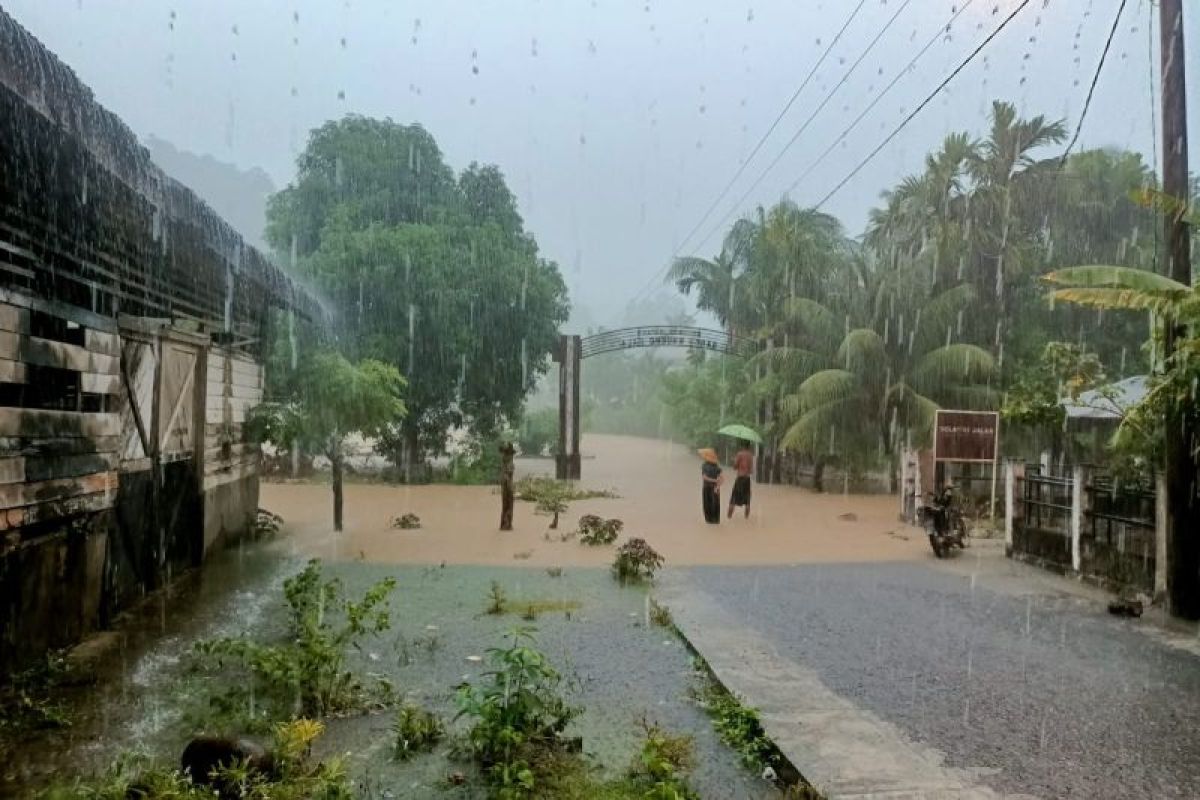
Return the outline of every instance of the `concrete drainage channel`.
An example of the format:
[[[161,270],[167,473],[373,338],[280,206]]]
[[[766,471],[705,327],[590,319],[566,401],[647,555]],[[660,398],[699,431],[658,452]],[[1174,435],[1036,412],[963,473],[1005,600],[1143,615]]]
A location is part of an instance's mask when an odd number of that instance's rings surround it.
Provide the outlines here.
[[[661,604],[671,609],[675,631],[706,666],[715,681],[734,697],[757,709],[763,731],[778,752],[777,780],[790,796],[850,800],[1037,800],[1028,795],[1002,794],[976,783],[974,771],[953,769],[942,764],[942,755],[910,740],[904,732],[828,689],[812,671],[778,654],[770,642],[727,613],[711,597],[676,574],[663,577],[656,593]]]
[[[772,781],[788,800],[826,800],[820,791],[809,782],[787,755],[779,748],[763,720],[759,717],[758,722],[769,746],[759,750],[764,767],[763,778]],[[704,673],[705,680],[718,691],[727,696],[728,701],[742,706],[742,697],[722,681],[721,677],[712,667],[676,622],[672,621],[669,625],[670,630],[681,640],[692,657],[695,666]],[[758,716],[758,710],[743,707],[743,712]]]

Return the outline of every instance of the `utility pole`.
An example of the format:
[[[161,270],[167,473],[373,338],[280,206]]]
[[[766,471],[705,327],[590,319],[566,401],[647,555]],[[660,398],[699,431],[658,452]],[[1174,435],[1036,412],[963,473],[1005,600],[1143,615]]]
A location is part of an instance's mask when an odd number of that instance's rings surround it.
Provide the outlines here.
[[[1197,468],[1195,450],[1198,440],[1194,399],[1171,400],[1165,419],[1165,471],[1167,494],[1167,604],[1172,614],[1188,619],[1200,619],[1200,510],[1196,498]],[[1165,239],[1170,278],[1192,286],[1189,227],[1183,216],[1190,200],[1188,173],[1183,0],[1160,0],[1162,122],[1163,140],[1163,191],[1168,199],[1165,222]],[[1168,357],[1174,352],[1177,339],[1184,333],[1178,325],[1169,325],[1165,337],[1165,350]]]

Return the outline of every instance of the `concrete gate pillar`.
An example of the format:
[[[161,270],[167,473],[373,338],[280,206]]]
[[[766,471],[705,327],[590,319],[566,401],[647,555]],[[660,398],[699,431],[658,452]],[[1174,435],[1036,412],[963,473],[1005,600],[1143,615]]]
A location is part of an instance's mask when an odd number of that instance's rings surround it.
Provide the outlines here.
[[[556,478],[560,480],[578,480],[581,476],[581,461],[579,448],[580,436],[580,379],[581,337],[576,335],[560,335],[554,360],[559,364],[559,437],[556,455]]]

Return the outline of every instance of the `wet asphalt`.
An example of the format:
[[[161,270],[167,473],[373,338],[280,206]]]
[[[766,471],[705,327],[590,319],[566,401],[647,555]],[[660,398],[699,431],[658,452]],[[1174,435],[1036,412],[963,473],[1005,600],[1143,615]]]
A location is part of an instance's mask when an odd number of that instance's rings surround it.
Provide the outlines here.
[[[827,687],[902,729],[914,742],[944,752],[948,766],[979,770],[977,781],[999,791],[1047,798],[1200,798],[1200,658],[1157,642],[1136,629],[1147,622],[1115,619],[1098,603],[1065,594],[1042,592],[1023,594],[989,586],[986,577],[958,574],[918,563],[768,567],[699,567],[682,570],[690,586],[711,595],[741,622],[767,637],[782,655],[816,671]]]

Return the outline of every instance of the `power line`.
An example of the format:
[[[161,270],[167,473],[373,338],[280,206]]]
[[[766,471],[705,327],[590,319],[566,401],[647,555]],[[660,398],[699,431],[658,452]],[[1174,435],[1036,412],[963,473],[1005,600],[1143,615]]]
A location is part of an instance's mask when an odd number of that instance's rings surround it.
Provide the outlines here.
[[[738,210],[749,196],[767,176],[804,132],[861,63],[909,4],[912,0],[905,0],[876,35],[842,78],[825,97],[818,106],[777,155],[722,218],[698,244],[702,245],[708,241]]]
[[[1079,139],[1100,75],[1104,65],[1126,4],[1126,0],[1121,0],[1094,74],[1073,136],[1062,155],[1059,166],[1060,171],[1065,166],[1070,152]]]
[[[867,0],[860,0],[842,26],[820,57],[814,64],[802,82],[792,95],[766,131],[760,138],[750,153],[742,162],[734,174],[696,224],[675,249],[675,256],[684,249],[693,236],[698,232],[746,169],[801,94],[859,12]]]
[[[814,211],[819,209],[854,177],[888,144],[967,66],[1022,10],[1028,6],[1031,0],[1023,0],[989,36],[974,49],[970,55],[962,62],[873,150],[846,176],[814,206]]]
[[[867,0],[860,0],[828,45],[766,131],[760,138],[750,153],[741,163],[735,173],[704,213],[702,217],[675,248],[665,268],[654,273],[649,280],[634,297],[634,301],[638,300],[656,283],[669,272],[671,265],[692,238],[701,228],[745,171],[805,88],[856,17]]]
[[[967,0],[950,18],[945,26],[940,27],[937,31],[914,56],[908,63],[860,113],[805,170],[788,188],[784,194],[791,193],[862,121],[870,112],[898,83],[942,36],[944,31],[952,26],[959,16],[968,9],[974,0]]]

